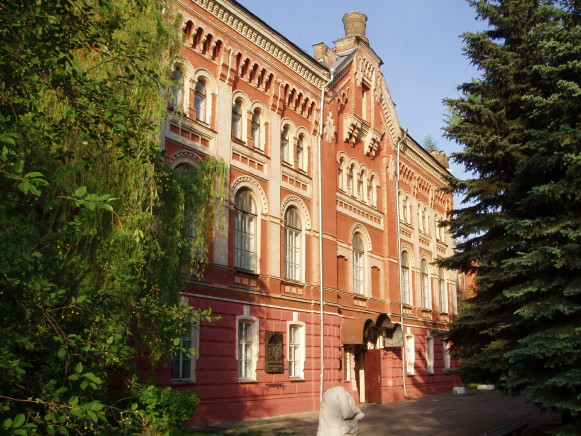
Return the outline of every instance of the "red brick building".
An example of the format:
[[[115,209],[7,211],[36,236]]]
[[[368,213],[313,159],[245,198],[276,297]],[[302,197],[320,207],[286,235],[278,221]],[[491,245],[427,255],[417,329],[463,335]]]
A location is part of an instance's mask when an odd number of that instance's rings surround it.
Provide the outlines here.
[[[446,155],[428,153],[401,127],[380,67],[382,63],[365,36],[366,16],[354,11],[344,16],[345,35],[331,47],[318,43],[311,57],[233,0],[179,0],[186,37],[182,60],[176,63],[170,112],[162,133],[162,143],[171,166],[192,165],[209,155],[223,160],[229,169],[229,197],[217,222],[208,266],[202,279],[188,277],[184,295],[192,307],[211,308],[221,319],[192,332],[192,338],[182,338],[200,351],[194,357],[177,356],[170,370],[157,372],[159,384],[196,391],[203,400],[193,421],[203,423],[318,410],[321,391],[337,385],[343,385],[358,402],[383,402],[451,390],[456,380],[446,370],[453,364],[439,335],[456,314],[460,280],[454,272],[437,269],[431,262],[452,252],[452,240],[437,223],[452,206],[452,197],[440,191],[448,168]]]

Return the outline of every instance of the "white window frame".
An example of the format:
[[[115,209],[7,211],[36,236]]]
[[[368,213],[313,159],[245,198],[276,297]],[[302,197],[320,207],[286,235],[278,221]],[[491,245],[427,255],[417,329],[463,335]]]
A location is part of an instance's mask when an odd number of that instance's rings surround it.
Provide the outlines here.
[[[284,274],[285,278],[291,280],[299,282],[303,281],[303,268],[304,246],[303,227],[300,213],[296,207],[292,206],[285,211],[284,220]],[[290,222],[286,219],[292,214],[298,223]]]
[[[353,233],[352,242],[352,253],[353,257],[352,262],[352,281],[353,293],[361,295],[365,295],[366,282],[366,259],[365,246],[363,238],[360,232]],[[360,243],[360,247],[356,247],[356,238]]]
[[[420,276],[421,290],[422,306],[426,309],[430,309],[432,308],[430,280],[429,274],[429,270],[427,262],[425,259],[422,259],[420,266]]]
[[[242,98],[239,97],[234,100],[232,107],[232,115],[231,127],[232,131],[231,136],[236,139],[240,141],[244,141],[244,127],[243,129],[244,121],[244,104]]]
[[[408,305],[412,305],[413,298],[411,288],[411,274],[409,254],[405,249],[401,253],[401,260],[400,258],[401,266],[401,283],[402,303]]]
[[[288,357],[289,379],[304,380],[304,372],[306,357],[306,324],[296,320],[288,323],[287,331],[288,345]],[[296,333],[293,335],[293,331]]]
[[[343,191],[345,187],[345,183],[344,179],[345,175],[345,163],[344,159],[340,159],[338,163],[337,178],[338,176],[338,189]]]
[[[354,196],[356,195],[355,188],[355,166],[356,165],[352,164],[348,166],[347,171],[347,190],[350,195]]]
[[[443,313],[449,313],[449,306],[448,297],[447,286],[443,269],[440,269],[439,274],[438,281],[439,285],[440,311]]]
[[[235,197],[234,220],[234,238],[233,245],[234,267],[254,272],[256,269],[257,226],[258,218],[256,210],[256,202],[251,191],[243,187],[237,192]],[[237,207],[238,196],[243,195],[244,191],[250,198],[250,210],[245,210]]]
[[[236,353],[238,382],[252,382],[256,381],[256,371],[258,358],[259,340],[259,323],[258,318],[246,315],[236,317]],[[241,335],[244,335],[243,340],[241,340]]]
[[[199,77],[196,82],[194,86],[194,108],[196,112],[196,120],[203,123],[208,123],[208,84],[206,78]],[[199,84],[204,87],[199,89],[198,85]],[[203,93],[199,90],[203,88]]]
[[[298,169],[302,171],[307,171],[307,164],[308,160],[307,147],[305,135],[302,133],[298,135],[296,149],[296,156]]]
[[[426,338],[426,353],[425,351],[426,365],[427,373],[430,374],[434,374],[434,339],[429,332]]]
[[[411,375],[415,375],[415,339],[413,335],[409,334],[405,336],[405,344],[406,370],[406,374]]]
[[[196,352],[194,352],[188,356],[186,352],[179,352],[172,360],[172,383],[196,383],[196,369],[200,346],[200,321],[199,317],[196,325],[192,327],[188,336],[180,336],[180,347],[187,348],[191,348]],[[179,365],[178,376],[174,378],[175,364]],[[188,302],[184,297],[181,301]],[[189,370],[189,375],[184,372]]]
[[[444,340],[443,343],[443,351],[444,369],[447,370],[451,368],[451,358],[450,343]]]
[[[263,131],[264,127],[264,122],[260,108],[256,108],[252,111],[251,126],[251,135],[253,144],[253,148],[260,150],[264,150],[264,146],[263,139],[265,136]]]
[[[292,164],[291,135],[291,129],[289,124],[285,124],[282,128],[280,134],[281,153],[281,157],[282,161],[288,164]]]
[[[170,95],[170,109],[179,112],[183,111],[183,102],[185,75],[185,70],[184,66],[180,64],[176,64],[173,71],[171,76]]]

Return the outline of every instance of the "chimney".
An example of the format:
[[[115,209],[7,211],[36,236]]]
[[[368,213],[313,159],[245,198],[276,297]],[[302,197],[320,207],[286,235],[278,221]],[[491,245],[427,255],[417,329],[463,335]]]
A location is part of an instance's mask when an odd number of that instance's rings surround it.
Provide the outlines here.
[[[345,35],[345,37],[358,37],[362,39],[366,42],[369,42],[365,35],[366,31],[366,26],[367,16],[361,12],[355,11],[347,13],[343,16],[343,20]]]

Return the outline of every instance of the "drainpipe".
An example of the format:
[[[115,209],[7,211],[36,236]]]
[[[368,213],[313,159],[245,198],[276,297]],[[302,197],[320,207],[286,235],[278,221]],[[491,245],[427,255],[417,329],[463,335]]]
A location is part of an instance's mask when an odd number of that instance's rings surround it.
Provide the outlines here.
[[[331,67],[330,72],[330,80],[322,88],[321,93],[319,129],[320,133],[318,139],[318,185],[319,207],[319,245],[320,267],[319,282],[320,280],[320,363],[321,367],[320,380],[320,402],[324,393],[324,376],[325,372],[324,361],[324,297],[323,274],[323,220],[322,215],[323,211],[322,200],[322,141],[323,133],[324,97],[326,89],[333,82],[335,70]]]
[[[403,341],[402,346],[402,385],[405,398],[408,399],[406,380],[406,347],[404,323],[403,302],[402,277],[401,252],[400,209],[400,197],[399,193],[400,189],[400,153],[401,147],[407,136],[408,129],[402,127],[402,135],[398,141],[396,147],[397,154],[396,165],[397,169],[396,188],[396,217],[397,239],[398,261],[400,296],[400,323],[402,331],[402,337]]]

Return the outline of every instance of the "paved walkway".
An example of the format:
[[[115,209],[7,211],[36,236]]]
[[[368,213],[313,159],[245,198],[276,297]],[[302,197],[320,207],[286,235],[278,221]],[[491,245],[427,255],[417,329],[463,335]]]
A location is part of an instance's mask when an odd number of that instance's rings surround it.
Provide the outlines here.
[[[364,404],[360,407],[366,415],[359,423],[359,436],[372,436],[394,435],[403,436],[419,435],[456,436],[477,436],[486,431],[507,423],[520,422],[528,423],[528,427],[521,435],[534,436],[543,435],[544,431],[558,425],[560,419],[557,415],[548,412],[541,414],[539,409],[528,403],[524,397],[501,396],[499,391],[470,391],[463,395],[445,393],[410,400],[380,404]],[[306,413],[251,420],[234,423],[226,423],[211,427],[232,434],[248,432],[254,430],[261,430],[264,435],[283,436],[315,436],[318,424],[318,412]]]

